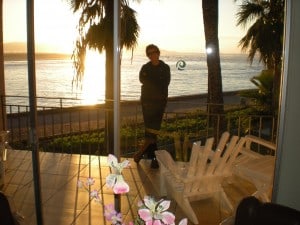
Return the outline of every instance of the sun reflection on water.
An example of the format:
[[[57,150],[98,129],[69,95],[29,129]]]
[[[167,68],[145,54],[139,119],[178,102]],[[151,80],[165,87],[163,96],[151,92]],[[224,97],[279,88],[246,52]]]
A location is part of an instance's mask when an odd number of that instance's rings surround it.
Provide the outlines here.
[[[91,105],[99,103],[104,103],[105,91],[105,54],[101,54],[101,56],[98,52],[94,51],[87,51],[85,62],[85,72],[83,81],[82,92],[82,97],[83,101],[82,104],[87,105]]]

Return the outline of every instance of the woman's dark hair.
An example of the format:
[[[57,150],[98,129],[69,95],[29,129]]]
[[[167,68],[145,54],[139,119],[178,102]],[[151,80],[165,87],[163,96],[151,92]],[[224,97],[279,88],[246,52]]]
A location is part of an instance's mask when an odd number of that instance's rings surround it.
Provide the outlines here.
[[[156,45],[152,44],[148,44],[150,45],[146,46],[146,54],[148,57],[148,53],[150,49],[155,49],[155,51],[157,51],[160,55],[160,50],[159,49]]]

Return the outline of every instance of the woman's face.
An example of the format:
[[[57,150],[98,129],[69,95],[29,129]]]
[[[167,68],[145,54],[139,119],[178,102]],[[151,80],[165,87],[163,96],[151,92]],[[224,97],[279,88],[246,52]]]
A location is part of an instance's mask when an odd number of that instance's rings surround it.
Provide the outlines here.
[[[156,64],[159,62],[159,57],[160,55],[158,50],[154,48],[150,48],[147,52],[147,55],[149,59],[152,63],[153,64],[155,65]]]

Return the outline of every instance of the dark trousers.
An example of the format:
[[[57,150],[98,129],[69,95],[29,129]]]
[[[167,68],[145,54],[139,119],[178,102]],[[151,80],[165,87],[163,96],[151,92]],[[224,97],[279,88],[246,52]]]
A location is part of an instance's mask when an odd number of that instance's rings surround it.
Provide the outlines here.
[[[0,224],[3,225],[15,225],[14,219],[10,207],[7,197],[1,192],[0,193]]]
[[[157,148],[156,142],[157,138],[157,134],[153,133],[152,132],[147,130],[147,128],[159,131],[161,127],[162,120],[166,105],[166,101],[160,102],[162,101],[158,101],[154,103],[146,103],[142,102],[142,109],[144,122],[145,128],[145,139],[150,139],[153,143],[149,145],[148,150],[147,148],[148,154],[148,156],[152,158],[155,156],[154,152]]]

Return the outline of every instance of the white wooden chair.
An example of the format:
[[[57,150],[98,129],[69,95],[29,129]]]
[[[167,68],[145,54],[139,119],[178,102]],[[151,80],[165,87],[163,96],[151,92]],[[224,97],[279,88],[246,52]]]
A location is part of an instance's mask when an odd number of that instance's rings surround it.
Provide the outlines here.
[[[233,167],[233,173],[243,178],[248,180],[254,184],[257,190],[252,194],[254,196],[265,202],[270,202],[271,199],[270,196],[273,185],[273,180],[276,155],[276,144],[258,137],[251,135],[245,135],[246,142],[240,152],[241,153],[235,163]],[[257,152],[253,150],[253,145],[264,147],[270,150],[271,155],[264,155]]]
[[[228,132],[224,132],[215,151],[212,149],[214,141],[214,138],[208,138],[204,146],[201,146],[199,141],[193,144],[191,155],[188,163],[175,162],[167,150],[157,150],[155,153],[160,166],[161,190],[161,194],[174,199],[189,219],[193,224],[198,224],[198,219],[190,203],[192,201],[204,199],[218,195],[219,195],[222,202],[231,210],[233,210],[232,205],[223,189],[221,184],[224,178],[229,174],[231,174],[233,163],[238,155],[240,150],[245,143],[246,139],[233,136],[228,143],[230,135]]]

